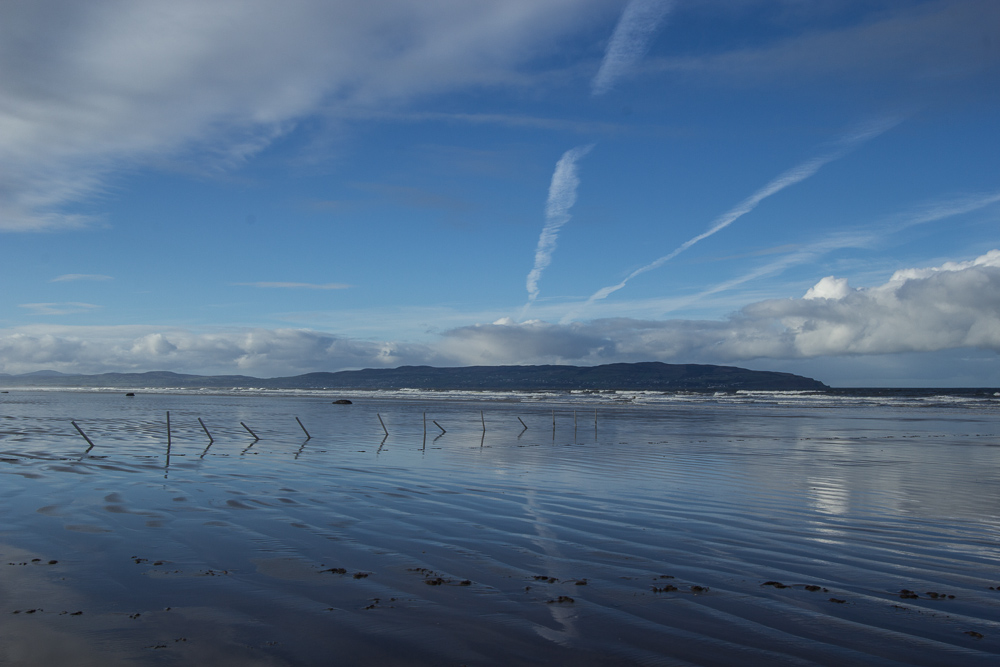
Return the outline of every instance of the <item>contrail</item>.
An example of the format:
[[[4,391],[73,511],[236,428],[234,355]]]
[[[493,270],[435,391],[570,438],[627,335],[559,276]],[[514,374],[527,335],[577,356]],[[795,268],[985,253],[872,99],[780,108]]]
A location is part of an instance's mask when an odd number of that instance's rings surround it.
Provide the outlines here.
[[[687,241],[673,251],[634,271],[618,284],[605,287],[594,293],[581,307],[563,318],[562,323],[568,322],[581,310],[621,289],[632,279],[639,275],[657,268],[702,240],[715,234],[755,208],[765,199],[792,185],[796,184],[815,174],[823,166],[844,156],[861,144],[883,133],[900,122],[901,119],[890,119],[867,124],[837,141],[835,150],[825,155],[810,159],[783,173],[762,188],[715,220],[708,230]]]
[[[550,264],[559,230],[570,218],[569,212],[576,200],[576,193],[579,182],[577,174],[577,162],[593,148],[592,144],[574,148],[565,152],[558,162],[552,177],[546,207],[546,221],[540,236],[535,254],[534,266],[527,276],[526,283],[529,298],[525,311],[539,294],[538,282],[544,269]]]
[[[616,80],[629,71],[635,63],[641,59],[647,50],[654,33],[659,25],[673,7],[673,0],[631,0],[624,10],[610,40],[602,63],[592,82],[592,94],[596,96],[608,92],[613,86]]]

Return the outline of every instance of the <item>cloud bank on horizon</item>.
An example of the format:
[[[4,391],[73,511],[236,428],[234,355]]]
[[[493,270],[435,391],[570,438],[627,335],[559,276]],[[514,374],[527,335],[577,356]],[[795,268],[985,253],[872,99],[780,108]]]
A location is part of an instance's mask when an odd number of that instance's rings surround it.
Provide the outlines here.
[[[64,372],[93,373],[109,368],[138,371],[153,368],[199,373],[237,373],[264,376],[305,373],[321,369],[392,367],[400,365],[591,364],[656,360],[689,363],[734,363],[747,360],[808,358],[828,356],[893,354],[971,348],[1000,352],[1000,249],[970,260],[896,271],[886,283],[868,288],[852,288],[844,278],[825,276],[799,298],[767,300],[747,305],[725,321],[604,319],[584,323],[556,324],[535,320],[519,323],[511,319],[445,330],[437,341],[427,344],[356,340],[313,331],[292,329],[201,332],[153,327],[43,328],[24,327],[0,332],[0,356],[3,372],[14,374],[43,367]]]

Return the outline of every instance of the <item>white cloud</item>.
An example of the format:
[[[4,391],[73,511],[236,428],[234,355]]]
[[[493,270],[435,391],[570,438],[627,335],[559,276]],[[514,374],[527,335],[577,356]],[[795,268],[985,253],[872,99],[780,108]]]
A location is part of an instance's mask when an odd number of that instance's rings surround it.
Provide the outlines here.
[[[91,219],[67,208],[101,193],[107,178],[118,170],[198,153],[198,163],[229,169],[291,129],[300,117],[328,108],[362,111],[464,86],[519,84],[519,71],[534,58],[558,47],[562,37],[604,17],[604,0],[499,0],[471,3],[461,0],[386,0],[377,4],[361,1],[290,0],[279,5],[267,0],[176,0],[170,3],[123,0],[46,0],[29,3],[0,3],[0,70],[4,83],[0,104],[0,230],[12,231],[81,226]]]
[[[86,281],[104,281],[110,280],[114,279],[110,276],[98,274],[63,274],[52,279],[48,282],[63,282]]]
[[[837,300],[845,298],[850,294],[850,290],[847,279],[839,279],[833,276],[829,276],[822,279],[806,292],[802,299],[808,300],[815,299],[832,299]]]
[[[518,323],[510,319],[450,329],[428,344],[356,339],[303,329],[260,329],[195,331],[164,327],[109,327],[33,326],[0,331],[0,372],[19,373],[48,368],[68,372],[171,370],[210,374],[239,373],[262,376],[287,375],[323,370],[424,364],[437,365],[569,363],[582,364],[658,360],[677,363],[732,363],[756,361],[756,366],[800,360],[843,357],[901,355],[971,349],[1000,352],[1000,249],[977,258],[933,267],[899,269],[884,285],[852,289],[843,278],[824,277],[801,298],[773,299],[749,304],[725,320],[646,320],[611,318],[581,323],[557,324],[534,320]]]
[[[601,288],[589,297],[579,310],[585,310],[596,302],[605,299],[613,293],[624,288],[629,281],[642,274],[658,268],[699,242],[726,228],[740,218],[754,210],[762,201],[816,174],[823,166],[844,156],[859,145],[878,136],[899,123],[899,119],[887,119],[865,124],[842,137],[836,143],[836,148],[827,154],[807,160],[779,175],[760,189],[712,222],[708,230],[688,240],[669,253],[633,271],[617,284]],[[564,323],[573,319],[579,311],[575,310],[563,318]]]
[[[660,24],[673,7],[673,0],[631,0],[625,8],[608,44],[605,55],[599,70],[592,81],[592,94],[600,95],[610,91],[618,79],[627,74],[646,53],[653,35]]]
[[[62,303],[34,303],[20,304],[19,307],[30,310],[33,314],[40,315],[61,315],[81,313],[100,308],[100,306],[88,303],[74,302],[64,302]]]
[[[586,323],[556,324],[533,322],[518,326],[506,323],[461,328],[448,332],[449,348],[466,363],[490,358],[495,363],[523,363],[524,358],[552,363],[595,363],[648,360],[724,363],[763,358],[794,359],[824,356],[926,352],[963,348],[979,348],[1000,352],[1000,251],[994,250],[976,259],[938,267],[898,270],[886,284],[868,289],[851,289],[843,279],[825,277],[802,298],[776,299],[750,304],[725,321],[605,319]]]
[[[539,292],[538,283],[544,270],[550,263],[556,244],[559,231],[570,219],[569,211],[576,202],[579,179],[577,172],[577,162],[581,159],[592,149],[594,145],[586,145],[567,150],[557,163],[551,180],[546,207],[546,221],[539,238],[535,254],[534,264],[526,279],[526,286],[530,303],[536,300]]]
[[[169,370],[199,374],[244,374],[260,376],[292,375],[309,372],[371,367],[392,367],[408,363],[439,363],[444,361],[436,352],[425,346],[391,342],[350,339],[314,331],[290,329],[261,329],[194,331],[165,327],[143,326],[118,326],[112,327],[32,326],[0,331],[0,371],[13,374],[49,369],[70,373],[88,373]]]

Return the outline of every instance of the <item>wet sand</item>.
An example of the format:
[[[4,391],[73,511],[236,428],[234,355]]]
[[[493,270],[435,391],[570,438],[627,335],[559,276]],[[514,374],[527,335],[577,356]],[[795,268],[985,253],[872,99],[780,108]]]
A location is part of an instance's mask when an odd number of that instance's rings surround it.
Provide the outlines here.
[[[21,665],[212,664],[226,665],[375,664],[789,665],[996,664],[1000,655],[1000,429],[995,412],[945,408],[874,407],[815,410],[776,405],[599,406],[595,429],[592,405],[363,398],[341,407],[322,397],[209,396],[11,391],[0,399],[0,574],[0,663]],[[92,450],[69,422],[75,420],[95,444]],[[165,412],[172,414],[168,460]],[[209,446],[199,416],[215,438]]]

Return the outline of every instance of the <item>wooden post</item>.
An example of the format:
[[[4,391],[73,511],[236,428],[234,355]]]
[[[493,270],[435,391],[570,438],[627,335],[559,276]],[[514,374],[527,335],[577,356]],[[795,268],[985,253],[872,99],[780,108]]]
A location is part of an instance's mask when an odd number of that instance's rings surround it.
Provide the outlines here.
[[[260,439],[246,424],[241,421],[240,423],[255,439],[255,441]]]
[[[171,453],[171,445],[170,420],[170,415],[168,410],[166,414],[167,442],[165,461],[165,471],[164,478],[167,478],[169,468]]]
[[[379,413],[377,413],[378,418],[381,424],[386,436],[390,435],[389,434],[383,420],[382,419]]]
[[[90,448],[94,448],[94,444],[78,425],[77,425],[75,421],[71,421],[72,424],[80,434],[88,443]]]
[[[200,417],[198,417],[198,420],[209,439],[209,444],[211,445],[214,441],[214,439],[204,423]]]
[[[298,417],[296,416],[295,418],[299,425],[305,433],[307,435],[307,439],[311,439],[310,435]]]
[[[485,434],[486,429],[485,424],[484,412],[481,410],[482,429]]]

